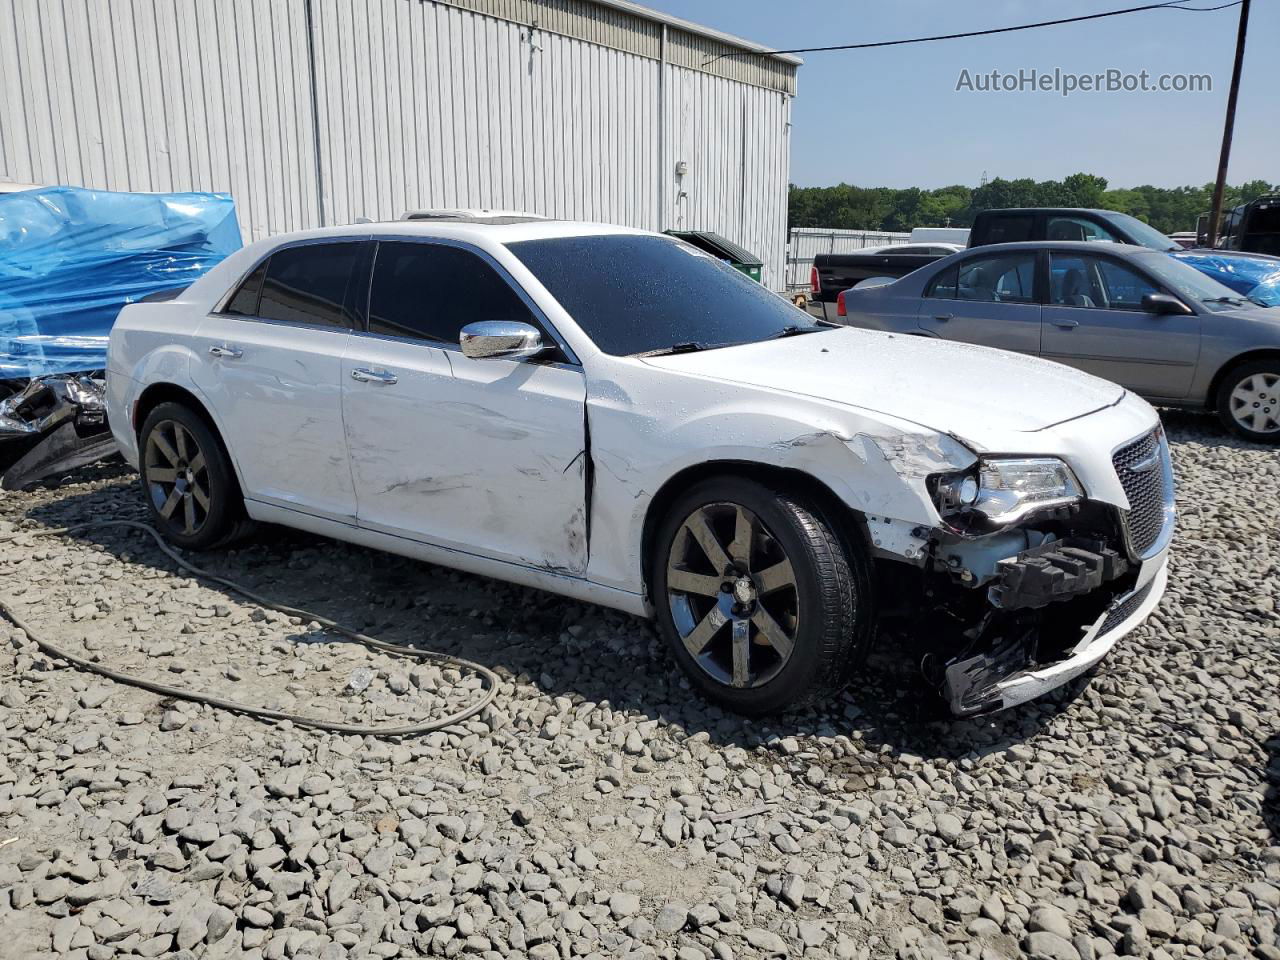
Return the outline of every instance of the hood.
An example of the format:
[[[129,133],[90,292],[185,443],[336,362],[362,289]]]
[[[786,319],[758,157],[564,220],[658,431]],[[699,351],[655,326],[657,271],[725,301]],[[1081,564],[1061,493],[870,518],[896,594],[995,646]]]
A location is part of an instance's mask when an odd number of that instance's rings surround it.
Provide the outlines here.
[[[1062,365],[1014,353],[938,339],[841,327],[829,331],[693,353],[649,358],[643,362],[664,369],[827,400],[907,420],[939,432],[983,443],[984,433],[1035,432],[1116,404],[1126,393],[1122,387]]]

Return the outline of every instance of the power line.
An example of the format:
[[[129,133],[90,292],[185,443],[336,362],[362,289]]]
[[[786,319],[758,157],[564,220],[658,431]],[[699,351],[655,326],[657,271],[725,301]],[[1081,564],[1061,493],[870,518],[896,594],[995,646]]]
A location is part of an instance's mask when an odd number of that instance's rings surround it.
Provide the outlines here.
[[[876,48],[998,34],[1099,19],[1158,9],[1182,10],[1188,12],[1210,12],[1239,5],[1243,0],[1237,0],[1210,7],[1193,7],[1183,6],[1190,0],[1165,0],[1165,2],[1150,3],[1134,7],[1047,21],[958,33],[897,40],[803,48],[759,51],[738,51],[722,54],[704,62],[704,67],[724,58],[756,55],[763,56]]]

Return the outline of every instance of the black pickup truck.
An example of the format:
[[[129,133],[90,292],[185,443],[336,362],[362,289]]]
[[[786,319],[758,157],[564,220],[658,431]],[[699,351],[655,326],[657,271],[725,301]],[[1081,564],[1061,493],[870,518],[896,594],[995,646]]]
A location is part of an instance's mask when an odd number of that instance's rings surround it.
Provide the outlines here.
[[[1163,251],[1182,249],[1166,236],[1138,219],[1115,211],[1081,208],[1010,208],[981,211],[976,215],[967,247],[1009,242],[1054,240],[1107,241],[1144,246]],[[867,254],[820,254],[815,257],[807,308],[811,315],[821,319],[838,321],[838,294],[864,280],[875,277],[900,277],[951,254],[951,248],[932,245],[908,245]]]

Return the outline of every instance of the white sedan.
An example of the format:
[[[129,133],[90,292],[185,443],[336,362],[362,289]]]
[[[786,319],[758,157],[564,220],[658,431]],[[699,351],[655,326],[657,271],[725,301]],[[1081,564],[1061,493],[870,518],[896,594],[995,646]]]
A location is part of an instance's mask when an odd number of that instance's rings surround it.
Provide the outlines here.
[[[1087,670],[1154,608],[1164,588],[1173,517],[1169,453],[1153,408],[1118,386],[1049,362],[966,345],[823,325],[717,260],[671,237],[609,226],[508,217],[353,225],[279,237],[244,248],[171,300],[127,306],[111,333],[107,379],[110,423],[163,533],[181,548],[208,549],[265,520],[654,617],[679,664],[706,695],[737,712],[764,714],[827,696],[849,682],[877,634],[919,662],[958,715],[1018,704]]]

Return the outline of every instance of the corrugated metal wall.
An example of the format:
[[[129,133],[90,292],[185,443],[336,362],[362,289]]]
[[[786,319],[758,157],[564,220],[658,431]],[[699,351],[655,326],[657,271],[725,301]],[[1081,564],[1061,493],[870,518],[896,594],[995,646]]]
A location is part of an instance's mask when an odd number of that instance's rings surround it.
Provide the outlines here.
[[[910,239],[910,232],[891,232],[812,227],[797,227],[790,231],[787,255],[787,270],[786,281],[788,287],[807,287],[810,283],[810,272],[816,254],[841,253],[855,253],[863,248],[907,244]]]
[[[585,0],[554,0],[537,28],[475,10],[526,17],[537,0],[312,0],[316,101],[312,111],[306,0],[2,0],[0,15],[0,179],[139,191],[214,190],[233,194],[248,239],[324,224],[393,218],[411,207],[471,206],[521,209],[563,218],[597,220],[654,229],[680,227],[715,230],[761,256],[769,286],[784,284],[789,111],[793,66],[748,67],[729,61],[715,72],[663,62],[720,53],[724,45],[607,9],[594,19]],[[674,173],[679,160],[689,165],[684,177]]]

